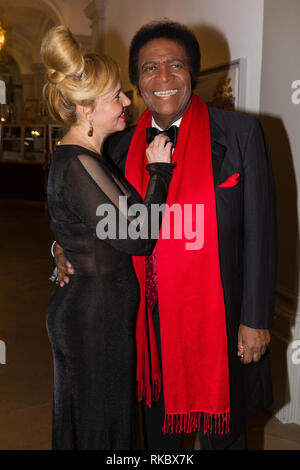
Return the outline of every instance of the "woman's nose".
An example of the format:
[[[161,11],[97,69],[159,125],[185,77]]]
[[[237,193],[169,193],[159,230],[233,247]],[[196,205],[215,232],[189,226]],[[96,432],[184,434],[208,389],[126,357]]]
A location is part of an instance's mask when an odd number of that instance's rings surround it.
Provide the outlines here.
[[[123,98],[122,103],[124,107],[127,107],[131,105],[131,101],[127,96],[126,94],[122,92]]]

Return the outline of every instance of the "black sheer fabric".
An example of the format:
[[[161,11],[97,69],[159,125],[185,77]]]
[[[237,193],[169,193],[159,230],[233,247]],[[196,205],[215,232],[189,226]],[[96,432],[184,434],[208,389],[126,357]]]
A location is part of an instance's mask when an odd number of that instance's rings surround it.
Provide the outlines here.
[[[144,202],[115,166],[103,157],[80,146],[62,145],[55,152],[48,180],[48,200],[52,230],[58,243],[63,247],[65,256],[73,265],[75,273],[63,288],[58,287],[51,298],[47,313],[47,329],[53,352],[54,368],[53,443],[53,449],[139,449],[139,437],[135,375],[136,369],[135,324],[139,301],[139,288],[132,264],[131,255],[146,255],[152,253],[158,233],[152,233],[152,239],[143,238],[131,239],[119,235],[120,224],[148,234],[151,221],[151,210],[145,215],[130,213],[135,203],[143,204],[142,208],[149,209],[152,204],[163,204],[166,200],[168,187],[172,174],[173,165],[164,163],[147,165],[150,177],[147,193]],[[115,209],[116,232],[114,237],[100,240],[95,232],[100,221],[104,224],[106,214],[96,215],[98,206]],[[127,197],[120,205],[119,196]]]

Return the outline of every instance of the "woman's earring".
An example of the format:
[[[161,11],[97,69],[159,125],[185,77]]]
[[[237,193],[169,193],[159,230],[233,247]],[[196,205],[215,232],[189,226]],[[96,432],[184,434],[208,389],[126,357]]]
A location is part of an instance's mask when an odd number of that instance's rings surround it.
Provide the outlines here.
[[[88,136],[91,137],[93,136],[93,124],[91,120],[89,123],[90,126],[88,132]]]

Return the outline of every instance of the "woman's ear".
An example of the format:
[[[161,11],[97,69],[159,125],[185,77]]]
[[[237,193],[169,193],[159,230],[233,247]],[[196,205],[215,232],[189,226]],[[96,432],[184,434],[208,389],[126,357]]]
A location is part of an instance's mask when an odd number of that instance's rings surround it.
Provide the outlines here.
[[[80,118],[85,120],[89,122],[92,120],[92,110],[90,106],[84,106],[80,104],[76,104],[76,110],[77,114]]]

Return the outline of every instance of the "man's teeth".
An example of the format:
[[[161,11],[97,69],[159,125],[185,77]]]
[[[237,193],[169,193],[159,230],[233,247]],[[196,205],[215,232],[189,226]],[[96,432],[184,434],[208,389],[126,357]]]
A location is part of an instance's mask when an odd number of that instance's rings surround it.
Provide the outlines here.
[[[174,95],[178,92],[178,89],[174,89],[172,90],[158,91],[154,91],[154,95],[157,96],[161,96],[161,97],[165,96],[169,96]]]

